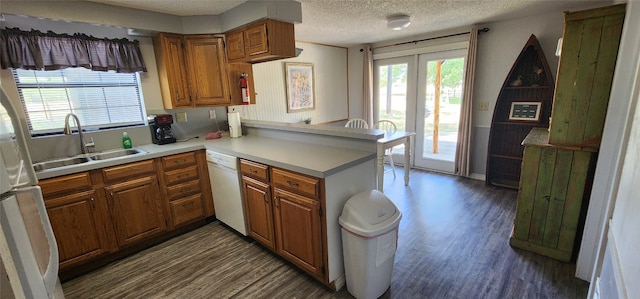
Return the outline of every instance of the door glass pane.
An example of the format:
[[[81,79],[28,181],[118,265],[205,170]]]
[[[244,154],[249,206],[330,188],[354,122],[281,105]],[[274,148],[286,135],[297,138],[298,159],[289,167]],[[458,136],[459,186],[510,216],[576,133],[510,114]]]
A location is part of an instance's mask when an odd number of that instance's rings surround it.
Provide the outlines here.
[[[384,65],[378,67],[379,96],[378,101],[378,120],[389,120],[395,123],[398,131],[404,131],[406,127],[406,115],[407,93],[407,66],[406,62],[401,64]]]
[[[428,159],[440,160],[442,161],[453,162],[455,158],[462,94],[464,58],[455,58],[453,59],[432,60],[427,62],[426,68],[427,68],[425,100],[424,143],[422,157]]]

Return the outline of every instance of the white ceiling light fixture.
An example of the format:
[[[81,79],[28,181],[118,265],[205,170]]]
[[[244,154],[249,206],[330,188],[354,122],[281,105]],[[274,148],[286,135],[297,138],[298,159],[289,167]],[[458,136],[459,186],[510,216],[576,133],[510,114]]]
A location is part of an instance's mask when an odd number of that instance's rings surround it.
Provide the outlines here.
[[[410,16],[403,14],[397,14],[399,15],[394,15],[387,17],[387,27],[393,30],[400,30],[409,26],[411,22],[410,17]]]

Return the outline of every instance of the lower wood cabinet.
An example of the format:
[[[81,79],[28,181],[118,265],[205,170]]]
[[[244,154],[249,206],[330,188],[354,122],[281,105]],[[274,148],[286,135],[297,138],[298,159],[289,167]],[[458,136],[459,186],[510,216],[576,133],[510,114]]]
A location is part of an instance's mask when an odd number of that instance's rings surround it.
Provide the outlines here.
[[[208,174],[208,170],[199,163],[201,161],[206,164],[206,159],[204,155],[204,151],[196,151],[168,156],[160,158],[158,164],[161,169],[163,174],[160,178],[161,185],[166,198],[166,202],[167,210],[170,215],[169,225],[171,229],[205,219],[205,217],[213,215],[213,201]]]
[[[155,175],[135,179],[104,187],[110,200],[110,204],[115,235],[119,247],[125,247],[161,233],[167,230],[158,183]]]
[[[44,184],[52,184],[61,187],[53,192],[45,193],[45,204],[51,225],[55,233],[59,254],[60,270],[63,271],[77,264],[83,263],[109,253],[116,247],[107,236],[106,230],[109,218],[108,208],[104,199],[98,196],[94,190],[79,191],[72,189],[64,189],[64,181],[76,175],[49,180]],[[88,177],[88,173],[83,173],[79,175]]]
[[[269,184],[251,178],[247,176],[243,176],[242,182],[243,186],[245,205],[246,219],[248,231],[248,235],[265,246],[273,251],[277,251],[275,240],[273,217],[273,213],[270,188]]]
[[[132,250],[146,246],[145,241],[150,245],[166,236],[177,227],[195,224],[199,221],[204,225],[206,216],[213,215],[214,209],[204,150],[147,160],[42,180],[39,183],[58,246],[61,272],[72,271],[77,268],[90,268],[91,262],[101,258],[108,259],[113,254],[123,249],[142,244]]]
[[[315,178],[241,159],[241,171],[243,175],[243,184],[246,216],[249,235],[257,241],[307,272],[319,280],[326,283],[324,260],[324,246],[322,240],[323,223],[322,219],[320,179]]]
[[[275,207],[274,214],[274,218],[278,253],[300,267],[319,278],[323,278],[323,263],[321,235],[322,228],[320,218],[320,205],[317,200],[277,188],[274,189],[274,203]]]

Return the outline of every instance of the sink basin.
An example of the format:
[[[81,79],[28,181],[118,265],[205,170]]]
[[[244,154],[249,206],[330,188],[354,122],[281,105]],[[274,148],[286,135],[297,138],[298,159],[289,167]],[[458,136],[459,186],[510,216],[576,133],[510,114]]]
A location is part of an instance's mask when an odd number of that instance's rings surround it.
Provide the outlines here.
[[[117,149],[115,150],[111,150],[98,153],[88,156],[93,160],[102,160],[115,158],[132,155],[139,154],[143,154],[147,152],[139,149]]]
[[[143,150],[134,148],[132,149],[121,149],[109,150],[97,153],[87,154],[80,155],[72,157],[56,159],[32,164],[36,172],[65,166],[69,166],[74,165],[85,163],[92,161],[98,161],[105,160],[127,156],[139,154],[146,154],[147,152]]]
[[[48,161],[33,164],[34,170],[37,171],[41,171],[54,168],[79,164],[85,163],[91,160],[87,157],[68,157],[70,158],[59,159]]]

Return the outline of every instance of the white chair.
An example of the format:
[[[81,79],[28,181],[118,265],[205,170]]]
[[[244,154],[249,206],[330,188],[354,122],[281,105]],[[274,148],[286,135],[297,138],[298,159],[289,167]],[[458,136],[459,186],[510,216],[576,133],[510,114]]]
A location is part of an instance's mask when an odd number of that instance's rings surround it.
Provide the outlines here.
[[[369,128],[367,123],[365,120],[361,119],[350,119],[345,125],[345,127],[352,128],[368,129]]]
[[[396,132],[397,128],[395,124],[391,121],[387,120],[380,120],[375,124],[375,128],[381,130],[385,131],[387,135],[388,136]],[[393,172],[394,179],[396,178],[395,167],[393,159],[393,148],[389,148],[385,150],[384,157],[388,157],[391,168],[390,170],[385,171],[385,173],[389,171]]]

